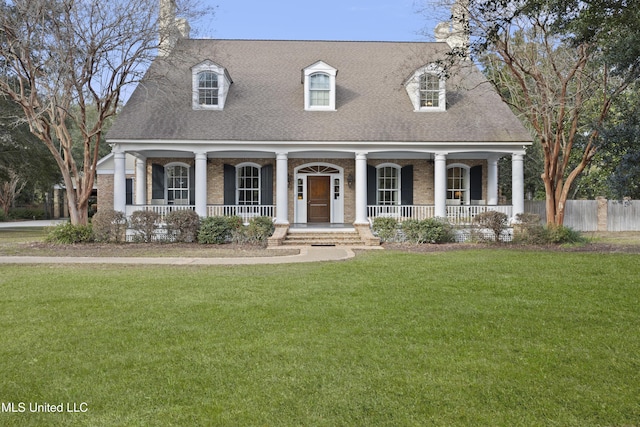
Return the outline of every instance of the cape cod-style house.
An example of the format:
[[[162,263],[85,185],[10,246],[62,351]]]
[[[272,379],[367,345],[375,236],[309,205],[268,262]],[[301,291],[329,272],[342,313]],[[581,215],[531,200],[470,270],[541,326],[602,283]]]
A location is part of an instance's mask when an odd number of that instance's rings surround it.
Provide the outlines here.
[[[113,152],[100,161],[98,171],[98,209],[111,208],[131,214],[134,210],[151,209],[163,214],[174,209],[194,209],[200,216],[239,215],[246,219],[258,215],[272,216],[282,236],[289,228],[313,224],[349,224],[366,233],[372,218],[382,215],[403,219],[432,217],[467,218],[485,210],[500,210],[512,217],[524,210],[523,157],[532,137],[472,63],[446,76],[438,62],[453,44],[460,41],[451,30],[438,27],[436,42],[389,42],[218,40],[175,37],[163,48],[119,115],[106,138]],[[512,158],[512,199],[508,205],[499,205],[497,160],[507,155]],[[162,7],[172,7],[172,0],[165,0]]]

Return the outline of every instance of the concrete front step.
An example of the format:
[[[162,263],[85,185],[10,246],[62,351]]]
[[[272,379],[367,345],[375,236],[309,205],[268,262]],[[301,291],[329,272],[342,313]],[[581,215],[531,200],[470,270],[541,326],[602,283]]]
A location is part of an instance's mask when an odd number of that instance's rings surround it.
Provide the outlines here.
[[[339,232],[326,232],[294,231],[290,230],[282,243],[284,245],[362,245],[363,243],[358,233],[354,231],[348,232],[343,231]]]

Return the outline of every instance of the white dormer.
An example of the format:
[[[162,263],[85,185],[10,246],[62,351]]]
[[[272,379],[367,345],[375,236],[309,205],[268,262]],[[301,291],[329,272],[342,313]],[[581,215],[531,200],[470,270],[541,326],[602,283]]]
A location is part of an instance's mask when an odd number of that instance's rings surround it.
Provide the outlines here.
[[[209,60],[206,60],[192,68],[192,106],[194,110],[221,110],[223,109],[230,86],[233,82],[225,68]]]
[[[414,111],[418,112],[441,111],[446,111],[446,91],[445,80],[442,68],[435,64],[430,64],[416,70],[412,76],[405,82],[405,88],[414,107]]]
[[[336,97],[336,81],[337,69],[334,68],[322,61],[319,61],[303,69],[304,99],[304,107],[306,111],[335,111],[336,107],[335,103]]]

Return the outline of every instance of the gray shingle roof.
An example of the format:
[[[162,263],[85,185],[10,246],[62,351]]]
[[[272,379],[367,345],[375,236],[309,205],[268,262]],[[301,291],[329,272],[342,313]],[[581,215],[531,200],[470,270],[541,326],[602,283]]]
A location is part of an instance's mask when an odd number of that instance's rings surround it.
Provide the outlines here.
[[[155,60],[142,83],[137,87],[107,136],[111,140],[146,140],[303,141],[474,142],[510,143],[531,141],[530,135],[475,67],[453,75],[447,82],[447,112],[415,112],[403,84],[419,67],[442,57],[448,47],[443,43],[294,41],[216,40],[179,40],[171,56]],[[191,67],[207,59],[225,67],[233,81],[223,111],[193,111],[191,101]],[[336,112],[312,112],[304,110],[304,88],[301,82],[301,69],[320,60],[338,69]]]

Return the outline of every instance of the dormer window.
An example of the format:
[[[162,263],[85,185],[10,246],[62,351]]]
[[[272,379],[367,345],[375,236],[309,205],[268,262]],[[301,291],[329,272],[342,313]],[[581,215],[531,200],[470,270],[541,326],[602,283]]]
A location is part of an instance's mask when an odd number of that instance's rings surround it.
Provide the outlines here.
[[[440,89],[440,80],[436,74],[425,73],[420,76],[420,87],[419,91],[420,99],[420,108],[429,107],[439,107]]]
[[[208,71],[203,71],[198,74],[198,100],[199,105],[208,106],[218,106],[218,76],[214,72]]]
[[[195,110],[223,110],[227,94],[232,83],[231,79],[226,69],[211,61],[207,60],[197,65],[192,68],[192,108]]]
[[[435,111],[446,111],[446,101],[445,80],[439,67],[433,64],[418,69],[405,83],[406,90],[414,107],[414,111],[420,112]]]
[[[336,80],[337,70],[322,61],[318,61],[303,70],[304,100],[305,110],[310,111],[336,111],[335,103],[336,95]]]
[[[310,83],[309,90],[310,92],[309,107],[326,107],[330,105],[330,95],[331,89],[330,82],[330,78],[327,74],[321,73],[314,73],[309,78]]]

